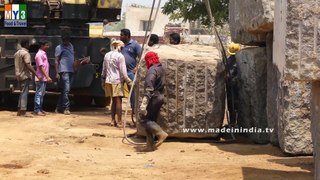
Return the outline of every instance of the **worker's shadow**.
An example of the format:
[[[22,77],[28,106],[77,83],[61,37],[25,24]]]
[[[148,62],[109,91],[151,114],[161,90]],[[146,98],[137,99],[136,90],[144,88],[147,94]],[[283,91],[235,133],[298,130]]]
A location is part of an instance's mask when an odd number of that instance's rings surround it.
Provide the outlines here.
[[[306,156],[302,157],[288,157],[280,159],[268,159],[269,162],[275,163],[283,165],[290,167],[300,167],[300,168],[311,172],[315,169],[314,168],[313,156]]]
[[[252,143],[254,142],[248,141],[246,137],[237,136],[236,138],[237,140],[233,143],[226,144],[222,143],[211,143],[222,151],[235,153],[241,156],[257,155],[257,154],[274,156],[273,159],[268,159],[269,162],[276,164],[284,165],[290,167],[297,167],[310,172],[293,171],[289,173],[287,171],[277,170],[269,170],[261,168],[245,167],[242,168],[243,174],[243,179],[248,179],[246,180],[253,179],[312,179],[313,175],[313,156],[294,157],[289,155],[282,152],[279,147],[274,146],[270,144],[263,144],[265,145],[257,144]]]
[[[295,179],[308,180],[308,179],[312,180],[313,178],[313,172],[290,171],[290,172],[282,170],[272,170],[259,168],[247,167],[242,167],[243,179],[246,180],[254,180],[258,179],[260,180],[279,179]]]
[[[147,149],[146,145],[136,145],[135,147],[134,145],[135,152],[143,154],[148,153],[150,153],[156,151],[156,149],[154,150]]]

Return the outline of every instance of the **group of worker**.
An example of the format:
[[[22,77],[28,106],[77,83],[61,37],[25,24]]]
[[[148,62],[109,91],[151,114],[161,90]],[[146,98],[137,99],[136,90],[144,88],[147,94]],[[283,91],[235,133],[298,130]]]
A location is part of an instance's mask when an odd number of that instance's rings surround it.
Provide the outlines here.
[[[112,122],[113,126],[122,126],[122,98],[125,94],[124,89],[124,82],[128,84],[128,89],[132,89],[133,95],[134,93],[133,80],[137,70],[140,57],[144,55],[143,60],[144,58],[147,70],[144,80],[145,82],[144,89],[144,95],[139,109],[140,123],[146,130],[147,142],[146,151],[152,151],[162,144],[168,135],[156,122],[158,116],[160,112],[161,107],[164,102],[164,96],[165,72],[160,61],[158,54],[152,51],[153,47],[159,43],[159,37],[155,34],[151,34],[149,38],[148,47],[146,49],[146,53],[142,54],[141,46],[136,41],[132,40],[130,30],[126,29],[122,29],[120,32],[120,40],[115,40],[111,42],[112,50],[104,55],[104,59],[101,76],[102,80],[102,87],[105,89],[106,95],[112,98],[111,111]],[[180,44],[180,35],[176,33],[172,33],[170,37],[170,44]],[[134,97],[131,95],[130,102],[133,115],[135,107]],[[159,140],[155,144],[155,136]],[[101,49],[102,53],[105,49]]]
[[[124,82],[126,82],[129,89],[133,86],[133,80],[137,69],[138,61],[141,55],[141,46],[135,41],[131,39],[131,34],[129,29],[122,29],[120,32],[120,40],[115,40],[111,42],[112,50],[104,55],[104,59],[101,76],[102,80],[102,85],[105,90],[107,96],[112,98],[111,112],[112,122],[114,126],[121,126],[122,122],[121,116],[122,112],[122,98],[124,95]],[[49,42],[43,41],[39,42],[40,47],[35,57],[36,71],[31,64],[31,56],[29,52],[29,40],[25,39],[20,42],[21,48],[14,54],[15,72],[16,78],[20,86],[21,90],[18,103],[18,109],[17,116],[32,116],[27,114],[27,110],[29,87],[34,74],[36,89],[34,100],[34,108],[33,115],[40,116],[44,116],[47,114],[43,109],[43,102],[47,83],[51,83],[52,79],[49,75],[49,62],[46,52],[49,47]],[[160,62],[158,55],[150,48],[143,58],[144,58],[147,70],[145,78],[145,91],[139,111],[141,119],[140,124],[146,129],[147,135],[147,150],[153,151],[157,147],[161,145],[168,135],[162,129],[156,122],[158,116],[164,99],[163,95],[165,71]],[[70,41],[70,34],[64,33],[61,37],[63,42],[55,48],[55,69],[56,73],[55,77],[57,80],[60,93],[56,107],[55,112],[70,115],[70,105],[69,94],[73,78],[74,68],[81,63],[75,60],[74,53],[74,48]],[[170,35],[170,44],[180,44],[180,36],[177,32]],[[159,38],[156,34],[151,34],[148,46],[152,47],[159,42]],[[130,101],[132,110],[134,110],[135,103],[132,95]],[[155,136],[159,140],[155,143]]]
[[[34,110],[33,115],[41,116],[45,116],[47,114],[43,109],[43,102],[47,83],[51,83],[53,81],[49,75],[49,63],[46,51],[49,47],[49,42],[44,40],[39,42],[40,47],[38,51],[35,56],[36,70],[32,67],[31,62],[31,56],[29,52],[29,39],[23,39],[20,43],[21,47],[14,55],[15,72],[16,78],[20,86],[21,90],[18,102],[18,110],[17,115],[20,116],[30,117],[31,115],[27,114],[28,95],[29,91],[29,85],[32,79],[32,75],[35,75],[35,80],[36,90],[34,98]],[[66,33],[62,35],[62,43],[55,48],[55,69],[57,73],[55,77],[58,81],[60,92],[57,105],[55,111],[57,113],[63,113],[70,116],[70,107],[69,94],[73,78],[74,66],[78,63],[75,63],[74,58],[74,50],[73,46],[70,42],[70,35]]]

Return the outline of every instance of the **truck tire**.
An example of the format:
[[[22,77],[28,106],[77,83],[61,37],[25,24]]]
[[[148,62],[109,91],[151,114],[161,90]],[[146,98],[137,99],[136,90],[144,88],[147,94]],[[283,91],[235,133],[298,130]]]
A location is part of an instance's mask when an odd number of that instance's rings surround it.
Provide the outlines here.
[[[75,105],[84,106],[90,106],[92,103],[92,99],[94,99],[90,96],[86,95],[75,95],[73,99],[75,104]]]
[[[4,103],[3,94],[4,93],[0,92],[0,105],[1,107]]]
[[[96,106],[99,107],[105,107],[110,105],[111,99],[110,97],[94,97],[94,101]]]

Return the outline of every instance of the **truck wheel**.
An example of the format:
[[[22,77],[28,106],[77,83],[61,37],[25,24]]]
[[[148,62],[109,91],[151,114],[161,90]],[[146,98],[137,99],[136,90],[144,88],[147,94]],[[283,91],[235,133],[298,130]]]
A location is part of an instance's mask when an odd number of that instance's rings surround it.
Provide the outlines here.
[[[13,107],[17,106],[17,105],[19,98],[19,94],[12,94],[8,92],[4,92],[3,94],[2,92],[2,97],[1,101],[4,106]],[[28,103],[29,105],[29,101],[33,101],[29,99],[33,99],[31,98],[30,98],[28,96]]]
[[[3,97],[3,93],[1,91],[0,94],[0,106],[4,105],[4,101],[3,103],[4,100]]]
[[[90,106],[92,103],[92,99],[94,99],[90,96],[84,95],[75,95],[73,101],[74,99],[74,103],[77,105],[84,106]]]
[[[101,107],[105,107],[110,105],[111,99],[110,97],[94,97],[94,101],[96,106]]]

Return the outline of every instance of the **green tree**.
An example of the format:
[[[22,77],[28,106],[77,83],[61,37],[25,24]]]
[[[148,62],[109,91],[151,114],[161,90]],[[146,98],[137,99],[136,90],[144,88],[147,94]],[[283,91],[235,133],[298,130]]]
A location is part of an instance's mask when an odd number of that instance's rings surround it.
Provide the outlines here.
[[[205,4],[202,0],[169,0],[169,1],[165,3],[164,7],[162,8],[162,12],[170,17],[171,20],[176,20],[182,18],[184,22],[185,21],[193,21],[198,20],[201,24],[205,25],[209,25],[210,21]],[[229,0],[209,0],[213,15],[215,20],[215,24],[221,26],[226,23],[228,22],[228,4]]]

